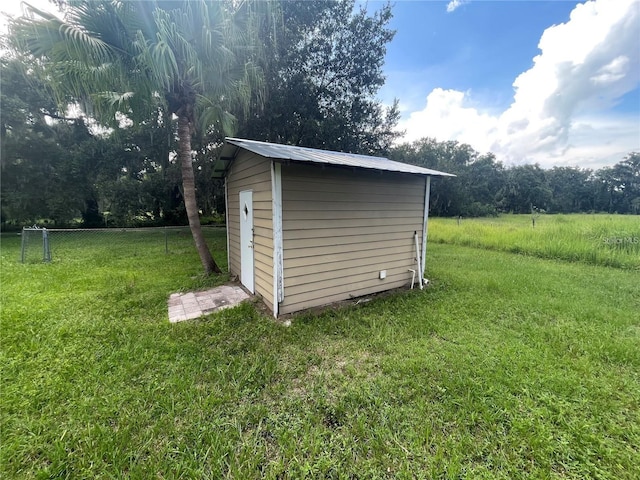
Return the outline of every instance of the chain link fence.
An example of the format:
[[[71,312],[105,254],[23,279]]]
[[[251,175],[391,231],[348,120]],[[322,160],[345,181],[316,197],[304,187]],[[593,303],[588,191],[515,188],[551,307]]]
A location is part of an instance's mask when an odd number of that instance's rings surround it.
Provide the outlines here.
[[[189,226],[178,227],[77,229],[50,229],[34,227],[24,228],[21,233],[20,261],[24,263],[79,261],[102,258],[143,257],[141,256],[193,252],[194,248],[192,235]],[[205,237],[209,242],[223,242],[225,238],[225,226],[202,226]]]

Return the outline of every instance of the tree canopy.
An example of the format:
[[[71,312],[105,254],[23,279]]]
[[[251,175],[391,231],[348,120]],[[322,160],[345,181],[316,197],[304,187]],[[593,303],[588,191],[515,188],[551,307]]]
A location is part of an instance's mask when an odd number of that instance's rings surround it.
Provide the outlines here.
[[[385,107],[375,97],[379,89],[384,83],[383,67],[387,44],[393,39],[395,32],[387,28],[393,12],[389,3],[370,15],[364,7],[356,8],[354,0],[339,1],[331,0],[318,2],[298,1],[281,2],[283,30],[277,39],[262,35],[268,54],[264,67],[266,81],[265,102],[263,110],[251,112],[251,116],[245,117],[239,135],[249,138],[353,153],[386,154],[399,133],[395,129],[399,116],[397,104]]]

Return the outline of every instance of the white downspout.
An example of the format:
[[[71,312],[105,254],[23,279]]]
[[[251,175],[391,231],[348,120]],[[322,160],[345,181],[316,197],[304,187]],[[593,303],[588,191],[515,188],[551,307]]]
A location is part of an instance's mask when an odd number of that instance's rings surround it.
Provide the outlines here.
[[[417,231],[414,231],[414,236],[416,253],[416,257],[417,267],[418,273],[420,273],[421,265],[422,264],[421,259],[419,245],[418,236]],[[419,287],[422,291],[423,287],[422,275],[418,275],[418,279]]]
[[[423,279],[425,275],[426,271],[426,252],[427,248],[428,226],[428,216],[430,197],[430,190],[431,176],[427,176],[426,179],[425,189],[424,210],[422,237],[422,252],[420,270],[420,278]]]

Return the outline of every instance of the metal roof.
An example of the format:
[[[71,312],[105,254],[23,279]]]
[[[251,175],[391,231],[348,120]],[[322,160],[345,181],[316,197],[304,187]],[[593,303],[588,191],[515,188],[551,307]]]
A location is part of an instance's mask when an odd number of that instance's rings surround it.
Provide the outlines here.
[[[434,176],[456,176],[451,174],[391,160],[383,157],[379,157],[346,153],[271,143],[227,137],[220,158],[222,168],[214,167],[214,176],[223,176],[229,164],[236,156],[239,147],[268,158],[300,162],[349,167]]]

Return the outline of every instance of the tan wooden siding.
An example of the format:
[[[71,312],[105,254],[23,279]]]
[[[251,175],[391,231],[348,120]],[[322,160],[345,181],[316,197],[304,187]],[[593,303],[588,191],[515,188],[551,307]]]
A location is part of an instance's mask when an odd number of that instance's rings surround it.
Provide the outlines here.
[[[318,256],[291,258],[287,260],[287,265],[291,268],[302,267],[313,268],[315,270],[328,263],[341,263],[348,262],[352,260],[360,260],[363,265],[365,261],[376,265],[378,256],[383,255],[389,258],[397,259],[398,255],[406,258],[408,252],[395,253],[386,251],[382,249],[376,250],[362,250],[330,255],[323,258],[323,256]],[[412,249],[411,253],[412,257],[416,257]]]
[[[284,277],[284,300],[279,307],[282,314],[399,287],[411,283],[410,269],[417,269],[414,235],[417,230],[421,243],[424,211],[425,178],[420,176],[341,169],[292,164],[282,166]],[[386,280],[379,279],[380,270],[386,270]]]
[[[371,243],[375,246],[377,242],[389,241],[387,242],[399,241],[403,242],[407,241],[406,228],[405,231],[397,232],[383,232],[375,234],[349,235],[342,232],[343,236],[339,237],[340,245],[346,245],[358,243]],[[291,239],[288,240],[288,250],[294,249],[314,247],[323,247],[334,244],[337,240],[335,237],[332,239],[324,237],[316,236],[311,238]]]
[[[239,277],[241,272],[240,263],[240,216],[239,193],[245,190],[253,190],[254,248],[254,280],[255,292],[262,297],[269,308],[273,309],[273,238],[272,213],[271,164],[270,160],[243,150],[233,162],[227,175],[228,207],[228,215],[227,224],[229,239],[229,272]]]
[[[335,209],[332,205],[325,210],[301,210],[294,208],[286,211],[286,218],[288,222],[312,218],[316,221],[341,220],[345,219],[348,220],[403,218],[413,218],[416,214],[422,216],[421,211],[408,204],[398,204],[399,208],[403,210],[388,210],[383,211],[375,210],[366,210],[357,207],[347,210],[342,210],[336,204]]]
[[[406,286],[407,281],[403,279],[401,281],[390,283],[384,283],[374,284],[357,289],[352,287],[346,297],[343,290],[336,294],[328,294],[328,292],[322,292],[321,298],[314,298],[311,296],[303,299],[297,303],[288,302],[284,302],[280,306],[280,314],[284,314],[291,313],[310,308],[348,299],[381,292],[392,289]],[[295,297],[299,299],[304,297]]]
[[[288,264],[292,277],[300,276],[306,273],[311,266],[317,274],[322,272],[368,265],[377,265],[379,261],[377,256],[371,254],[371,250],[363,250],[359,252],[350,252],[346,254],[336,255],[330,256],[329,260],[318,257],[305,257],[289,260]],[[409,258],[406,252],[391,254],[387,253],[386,259],[391,262],[400,261],[404,261]],[[411,260],[415,257],[412,251]]]
[[[397,197],[390,197],[395,201],[388,203],[384,201],[375,202],[357,201],[349,201],[337,202],[332,200],[316,201],[310,199],[295,201],[296,212],[305,213],[310,211],[319,212],[329,211],[332,213],[349,213],[350,215],[357,211],[361,213],[368,212],[384,213],[391,212],[397,213],[399,206],[406,207],[411,211],[422,210],[422,206],[418,205],[407,205],[406,202],[399,202]]]
[[[396,174],[390,173],[381,174],[368,172],[363,173],[371,177],[355,184],[347,179],[337,179],[328,183],[324,178],[330,175],[328,168],[324,171],[320,172],[320,176],[315,178],[309,177],[305,178],[291,179],[286,194],[283,190],[283,199],[291,199],[296,200],[295,195],[302,196],[298,199],[331,200],[331,197],[322,194],[331,193],[337,193],[344,195],[344,199],[351,200],[359,199],[366,202],[359,195],[370,193],[371,189],[375,189],[377,194],[381,196],[388,196],[397,197],[397,186],[386,183],[389,177]],[[417,184],[415,185],[407,185],[404,190],[410,193],[419,195],[425,188]],[[358,176],[360,172],[351,172]],[[295,168],[300,166],[290,166]]]
[[[386,225],[378,226],[352,227],[345,227],[341,228],[341,233],[345,236],[378,235],[385,234],[402,233],[406,232],[406,225],[402,224],[394,225]],[[314,238],[335,238],[333,235],[333,229],[329,228],[323,228],[325,225],[316,225],[316,228],[312,230],[304,230],[300,229],[294,230],[289,230],[285,232],[287,240],[292,240]]]
[[[404,251],[410,251],[411,248],[415,249],[415,244],[413,240],[413,230],[406,235],[412,237],[401,240],[375,241],[375,239],[367,242],[364,238],[362,242],[354,244],[341,244],[339,236],[335,240],[336,244],[332,244],[315,247],[308,247],[296,249],[290,248],[285,248],[284,255],[284,260],[305,257],[322,257],[326,260],[330,259],[333,255],[349,253],[357,251],[369,251],[371,256],[383,256],[390,253],[396,253]],[[335,233],[339,235],[338,231]]]
[[[393,217],[387,218],[363,219],[359,218],[353,219],[341,219],[327,220],[320,223],[315,220],[287,220],[283,208],[283,231],[293,230],[326,229],[340,230],[344,228],[353,227],[374,227],[399,226],[404,226],[413,221],[413,217]],[[402,215],[401,211],[398,215]]]

